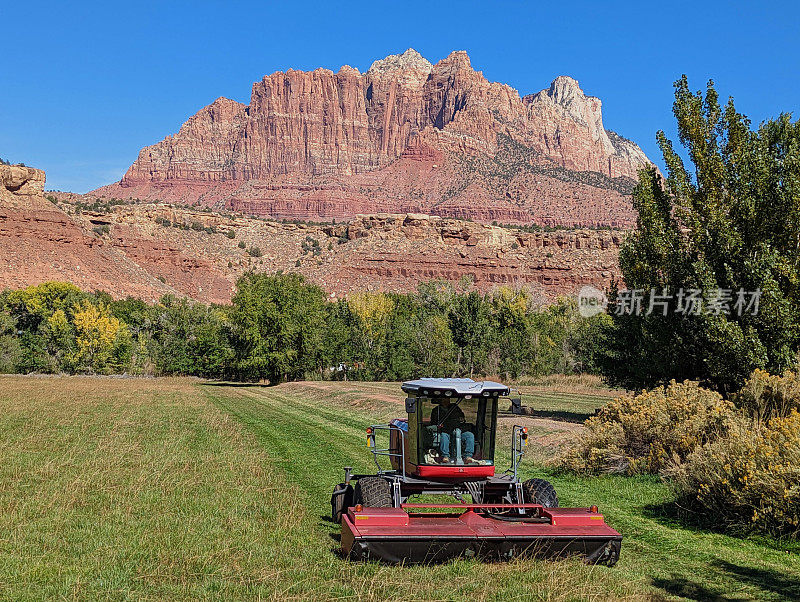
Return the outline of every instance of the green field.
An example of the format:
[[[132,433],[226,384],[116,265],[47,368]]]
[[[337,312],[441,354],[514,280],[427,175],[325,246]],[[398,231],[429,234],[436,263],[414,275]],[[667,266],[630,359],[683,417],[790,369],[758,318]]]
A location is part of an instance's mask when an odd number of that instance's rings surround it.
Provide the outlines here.
[[[329,495],[345,463],[367,471],[372,464],[364,442],[364,426],[402,413],[396,383],[299,383],[275,387],[229,386],[186,379],[141,379],[0,377],[0,598],[8,599],[75,598],[149,599],[222,598],[296,599],[499,600],[661,599],[682,596],[692,599],[790,599],[800,597],[800,558],[775,542],[759,542],[691,529],[676,522],[662,506],[669,500],[669,489],[656,479],[609,477],[586,479],[556,475],[544,465],[556,448],[578,432],[579,425],[542,416],[527,417],[533,437],[523,476],[545,476],[554,481],[564,505],[599,504],[609,523],[625,535],[621,559],[615,568],[585,566],[576,560],[553,562],[531,560],[485,564],[469,559],[440,566],[402,567],[349,563],[336,556],[338,527],[327,520]],[[571,398],[569,387],[563,387],[564,405],[558,409],[558,384],[550,384],[547,410],[575,413],[595,402]],[[507,460],[508,431],[516,418],[502,417],[500,463]],[[595,401],[608,395],[598,390]]]

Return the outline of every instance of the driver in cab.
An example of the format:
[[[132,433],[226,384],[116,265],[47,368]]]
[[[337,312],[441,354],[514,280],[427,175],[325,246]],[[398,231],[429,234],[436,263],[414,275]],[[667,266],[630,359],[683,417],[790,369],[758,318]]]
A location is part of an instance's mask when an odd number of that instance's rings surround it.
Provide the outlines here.
[[[473,457],[475,445],[474,434],[468,430],[471,426],[466,421],[464,413],[456,404],[452,404],[449,397],[443,397],[440,404],[434,407],[431,414],[431,424],[436,425],[440,433],[439,444],[441,458],[440,463],[450,463],[450,441],[456,437],[455,429],[460,429],[461,445],[464,464],[474,463]]]

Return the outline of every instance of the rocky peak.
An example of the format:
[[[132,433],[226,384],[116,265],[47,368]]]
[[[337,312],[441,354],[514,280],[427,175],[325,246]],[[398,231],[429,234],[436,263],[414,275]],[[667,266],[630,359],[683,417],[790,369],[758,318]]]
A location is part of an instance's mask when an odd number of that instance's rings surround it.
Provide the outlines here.
[[[360,71],[356,68],[349,65],[344,65],[340,67],[338,75],[345,76],[349,76],[360,77],[361,75]]]
[[[606,133],[602,121],[602,104],[599,98],[585,95],[578,82],[574,78],[567,76],[558,76],[549,87],[533,95],[527,96],[523,99],[524,103],[536,111],[537,105],[547,107],[548,105],[557,108],[562,115],[588,128],[594,142],[599,142],[609,155],[614,154],[615,150]]]
[[[410,48],[401,54],[390,55],[383,59],[377,60],[373,63],[367,72],[370,75],[377,76],[400,71],[413,71],[427,76],[430,72],[433,65],[415,50]]]
[[[451,68],[468,70],[472,70],[471,62],[467,52],[462,50],[451,52],[448,56],[437,63],[437,66],[447,66]]]
[[[41,170],[19,165],[0,165],[0,199],[5,200],[10,200],[35,195],[39,196],[43,194],[45,182],[45,172]]]
[[[221,120],[228,120],[240,116],[246,108],[246,105],[225,97],[219,97],[204,109],[212,119]]]
[[[466,51],[455,51],[433,65],[413,49],[375,61],[365,75],[345,65],[336,73],[328,69],[276,72],[253,84],[249,106],[221,97],[189,119],[176,134],[144,150],[119,185],[124,189],[113,193],[126,198],[135,186],[138,197],[222,204],[243,201],[257,213],[272,215],[276,211],[256,208],[258,203],[298,218],[309,202],[292,185],[312,190],[324,183],[320,178],[343,178],[337,185],[361,188],[389,178],[394,188],[424,201],[418,205],[439,207],[448,190],[471,190],[471,194],[502,195],[504,204],[511,198],[475,173],[462,182],[455,164],[463,157],[479,155],[492,160],[510,138],[531,161],[578,172],[595,172],[609,178],[634,178],[647,159],[635,144],[609,137],[603,126],[600,99],[585,95],[576,80],[565,76],[557,77],[547,89],[521,99],[516,90],[499,83],[492,83],[472,67]],[[356,208],[351,199],[331,198],[315,217],[352,215]],[[274,191],[252,183],[286,176],[292,179]],[[412,196],[385,198],[386,207],[405,208]],[[399,159],[410,159],[415,167],[409,171],[401,164],[389,169]],[[474,207],[464,216],[484,215],[482,207]],[[545,202],[531,189],[529,202]],[[620,188],[614,183],[599,185],[598,189]],[[426,145],[415,146],[419,137]]]
[[[580,87],[578,82],[574,78],[567,76],[558,76],[551,84],[546,93],[555,103],[563,107],[578,120],[584,120],[583,110],[588,99]],[[599,103],[599,99],[590,96],[591,100],[595,100]]]
[[[523,100],[525,104],[532,105],[537,103],[555,105],[561,108],[576,121],[588,125],[590,120],[587,120],[587,109],[600,111],[601,101],[594,97],[586,97],[577,80],[568,76],[558,76],[549,87],[535,94],[526,96]]]

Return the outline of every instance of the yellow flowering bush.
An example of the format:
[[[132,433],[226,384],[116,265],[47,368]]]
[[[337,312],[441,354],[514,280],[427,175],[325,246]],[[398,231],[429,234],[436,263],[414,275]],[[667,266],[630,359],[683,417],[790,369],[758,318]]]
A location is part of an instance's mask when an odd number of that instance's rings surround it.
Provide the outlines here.
[[[772,375],[762,369],[756,369],[734,399],[737,405],[755,419],[761,421],[768,420],[774,417],[783,417],[788,416],[792,409],[800,411],[800,375],[796,372],[788,371],[782,376]]]
[[[694,450],[724,434],[733,421],[734,405],[717,393],[703,388],[691,380],[680,383],[672,381],[667,387],[659,387],[636,395],[617,398],[602,408],[597,415],[586,421],[586,431],[575,445],[566,451],[562,459],[562,466],[572,471],[592,473],[660,473],[673,466],[682,463]]]
[[[777,416],[764,423],[742,417],[726,436],[704,446],[691,455],[685,464],[677,468],[672,475],[679,493],[686,503],[692,504],[716,522],[739,529],[750,529],[777,535],[797,536],[800,532],[800,413],[793,408],[787,416]]]

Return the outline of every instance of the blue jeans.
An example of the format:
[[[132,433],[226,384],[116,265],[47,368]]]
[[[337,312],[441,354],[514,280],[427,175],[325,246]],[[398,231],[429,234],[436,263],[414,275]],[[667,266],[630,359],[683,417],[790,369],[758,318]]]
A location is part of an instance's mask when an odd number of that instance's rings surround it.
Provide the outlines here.
[[[472,457],[474,453],[475,443],[474,434],[468,431],[461,431],[461,445],[462,457]],[[442,455],[446,457],[450,457],[450,445],[451,433],[445,432],[444,431],[440,433],[440,450]]]

